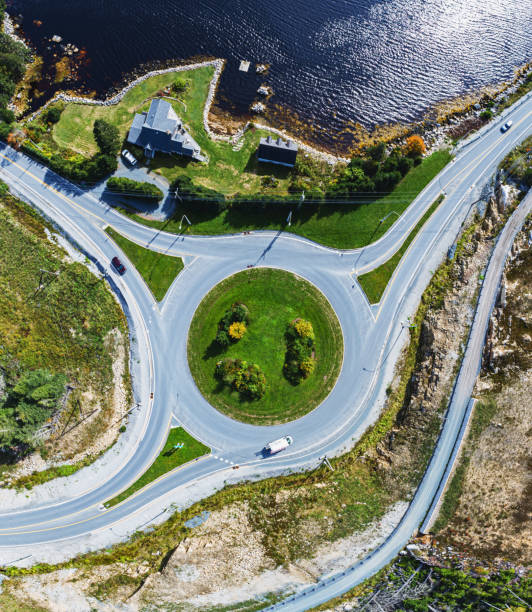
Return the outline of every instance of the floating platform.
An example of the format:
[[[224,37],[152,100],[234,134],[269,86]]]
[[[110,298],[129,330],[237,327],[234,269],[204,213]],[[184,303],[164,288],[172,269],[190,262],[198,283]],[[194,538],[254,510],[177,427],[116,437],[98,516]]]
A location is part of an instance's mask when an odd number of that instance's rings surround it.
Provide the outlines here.
[[[250,61],[241,60],[239,68],[239,70],[244,72],[248,72],[250,65]]]

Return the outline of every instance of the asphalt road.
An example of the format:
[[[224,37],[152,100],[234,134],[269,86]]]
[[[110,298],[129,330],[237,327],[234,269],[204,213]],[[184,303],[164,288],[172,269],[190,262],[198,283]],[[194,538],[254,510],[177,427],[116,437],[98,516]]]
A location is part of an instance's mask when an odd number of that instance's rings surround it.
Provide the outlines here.
[[[145,423],[132,451],[123,457],[120,466],[94,487],[84,490],[81,484],[79,493],[70,499],[39,501],[32,491],[23,510],[1,512],[0,553],[16,548],[33,550],[38,559],[37,544],[79,538],[127,519],[169,491],[195,483],[215,474],[221,485],[228,476],[247,478],[316,464],[325,454],[334,454],[351,445],[378,416],[396,356],[406,336],[405,318],[414,312],[427,281],[452,242],[485,180],[493,173],[501,158],[531,131],[532,102],[531,98],[509,111],[515,126],[502,135],[497,124],[486,130],[478,140],[466,146],[452,163],[422,192],[393,227],[378,242],[353,252],[329,249],[290,234],[267,232],[218,237],[176,236],[137,224],[32,160],[2,144],[0,148],[0,177],[64,229],[102,268],[120,299],[142,350],[138,351],[141,361],[135,385]],[[337,314],[343,330],[345,350],[343,367],[334,390],[319,407],[303,418],[283,426],[259,427],[238,423],[216,411],[202,397],[190,376],[186,356],[187,330],[196,307],[207,292],[222,279],[250,265],[280,267],[308,279],[326,295]],[[183,257],[187,264],[160,305],[156,303],[141,278],[123,254],[129,273],[119,278],[111,269],[108,262],[119,250],[102,229],[108,225],[142,246]],[[120,504],[102,513],[97,506],[130,485],[156,457],[173,418],[213,449],[213,455],[171,473]],[[353,274],[375,268],[397,250],[424,213],[443,189],[446,199],[417,236],[402,259],[378,307],[370,307]],[[267,441],[285,434],[295,437],[289,452],[265,460],[258,454]],[[424,517],[416,514],[401,523],[400,535],[393,540],[398,551]],[[371,573],[383,559],[378,553],[363,561],[364,571]],[[441,478],[436,465],[430,476],[431,487]],[[425,493],[417,503],[426,510],[430,502]],[[230,464],[242,466],[236,475]]]

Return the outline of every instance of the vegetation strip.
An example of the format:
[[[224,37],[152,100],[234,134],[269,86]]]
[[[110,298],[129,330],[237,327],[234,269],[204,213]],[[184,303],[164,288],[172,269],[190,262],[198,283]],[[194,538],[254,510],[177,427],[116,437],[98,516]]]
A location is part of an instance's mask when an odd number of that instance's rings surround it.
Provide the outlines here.
[[[390,193],[381,197],[366,197],[360,204],[360,196],[341,204],[304,202],[300,207],[294,202],[281,203],[264,201],[253,203],[231,204],[227,201],[225,209],[219,211],[215,203],[196,201],[180,203],[173,218],[166,221],[148,220],[125,208],[123,212],[142,224],[174,233],[180,233],[181,218],[185,213],[193,225],[186,228],[187,233],[203,235],[216,235],[251,230],[277,230],[281,228],[324,245],[342,249],[362,247],[380,238],[395,222],[393,214],[381,224],[379,220],[392,212],[401,214],[451,159],[450,152],[441,150],[434,153],[415,166]],[[287,225],[289,210],[293,210],[291,225]]]
[[[105,503],[105,507],[111,507],[121,502],[136,492],[166,473],[171,471],[177,467],[209,453],[210,449],[206,446],[194,438],[183,429],[179,427],[170,430],[167,440],[161,452],[154,462],[140,478],[123,492]]]
[[[124,252],[137,269],[158,301],[163,299],[168,289],[178,275],[185,268],[181,258],[167,255],[147,249],[127,239],[110,227],[107,227],[105,231],[117,244]]]
[[[358,281],[366,294],[370,303],[375,304],[379,302],[393,273],[399,262],[413,240],[426,222],[432,215],[444,199],[444,195],[442,193],[429,208],[408,236],[398,251],[389,259],[385,263],[369,272],[358,277]]]
[[[198,307],[191,324],[188,341],[188,358],[192,374],[202,394],[216,408],[235,419],[256,424],[267,424],[285,422],[298,418],[318,405],[327,396],[334,385],[341,367],[343,352],[343,339],[338,319],[326,298],[310,283],[288,272],[267,268],[255,268],[238,273],[226,279],[211,290]],[[307,378],[294,385],[285,377],[283,369],[287,347],[285,336],[288,324],[300,317],[312,322],[315,338],[315,370]],[[245,305],[249,323],[241,339],[231,341],[220,327],[220,323],[235,304]],[[219,372],[222,378],[227,374],[227,384],[215,376],[217,365],[228,358],[238,363],[227,362],[229,372]],[[235,375],[252,367],[245,381],[235,382]],[[265,393],[261,395],[262,385],[262,374],[265,378]],[[246,388],[239,392],[239,382],[245,382]],[[221,335],[228,342],[220,345]],[[241,361],[247,363],[243,369]]]

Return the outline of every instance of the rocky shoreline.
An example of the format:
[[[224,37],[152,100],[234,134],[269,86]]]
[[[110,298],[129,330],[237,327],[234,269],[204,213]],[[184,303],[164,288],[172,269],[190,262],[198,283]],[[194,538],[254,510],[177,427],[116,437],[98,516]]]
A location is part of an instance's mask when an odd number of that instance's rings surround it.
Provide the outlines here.
[[[423,119],[415,123],[393,126],[396,135],[385,139],[377,128],[367,136],[367,145],[382,139],[390,145],[402,145],[406,137],[414,133],[419,134],[425,139],[428,154],[479,129],[487,122],[480,119],[481,112],[487,109],[486,103],[490,100],[494,103],[492,110],[496,112],[497,105],[505,100],[508,96],[516,91],[530,70],[531,64],[526,64],[519,69],[513,79],[491,88],[487,87],[472,94],[466,94],[461,107],[461,99],[450,101],[457,106],[442,122],[430,118],[436,109],[429,110]],[[290,134],[289,130],[276,128],[258,121],[248,121],[232,135],[218,133],[212,129],[209,117],[220,79],[226,60],[219,58],[147,71],[142,75],[133,79],[119,91],[106,99],[94,99],[87,96],[78,96],[63,92],[59,93],[25,119],[26,122],[31,122],[50,105],[57,102],[77,103],[110,106],[118,103],[128,91],[143,81],[156,75],[182,72],[206,66],[215,66],[203,112],[203,127],[211,139],[233,143],[233,150],[240,150],[245,132],[252,127],[267,131],[286,140],[292,140],[305,153],[322,160],[332,165],[349,162],[349,157],[324,151]],[[28,46],[26,42],[17,35],[11,18],[5,13],[4,30],[10,37]],[[455,138],[452,134],[458,134],[465,129],[465,133]],[[471,102],[472,97],[477,102]]]

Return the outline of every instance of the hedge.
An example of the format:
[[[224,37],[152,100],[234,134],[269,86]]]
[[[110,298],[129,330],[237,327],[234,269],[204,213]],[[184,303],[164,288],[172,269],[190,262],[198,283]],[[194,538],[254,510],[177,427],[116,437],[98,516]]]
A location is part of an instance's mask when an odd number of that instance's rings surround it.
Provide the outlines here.
[[[155,199],[160,202],[164,195],[160,189],[151,183],[147,182],[141,182],[123,177],[111,177],[107,182],[107,189],[113,192],[120,193],[127,196],[135,196],[150,199]]]

